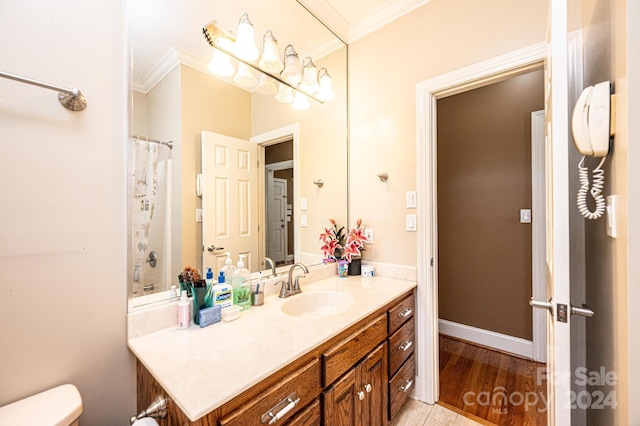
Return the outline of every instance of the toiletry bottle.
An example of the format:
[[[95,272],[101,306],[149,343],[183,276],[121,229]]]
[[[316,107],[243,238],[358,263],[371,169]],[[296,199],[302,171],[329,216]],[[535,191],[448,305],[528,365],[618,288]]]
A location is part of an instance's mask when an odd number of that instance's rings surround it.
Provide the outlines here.
[[[188,329],[190,326],[190,317],[191,319],[190,310],[190,305],[189,301],[187,297],[187,290],[182,290],[180,299],[178,303],[178,329]]]
[[[232,263],[231,254],[230,252],[226,252],[225,266],[222,267],[221,270],[224,274],[226,284],[231,285],[232,276],[236,269],[234,265]]]
[[[229,284],[225,284],[225,279],[224,272],[221,270],[218,277],[218,283],[211,287],[212,294],[212,298],[213,306],[219,306],[222,308],[230,307],[233,303],[233,297],[232,286]]]
[[[213,287],[216,283],[214,282],[212,268],[208,267],[206,274],[206,281],[205,279],[207,289],[206,294],[204,300],[205,307],[213,307]]]
[[[231,281],[233,289],[233,299],[234,305],[239,305],[243,311],[250,308],[251,304],[250,300],[251,288],[250,281],[251,283],[250,271],[244,267],[244,255],[241,255],[237,265],[237,268],[233,274]]]

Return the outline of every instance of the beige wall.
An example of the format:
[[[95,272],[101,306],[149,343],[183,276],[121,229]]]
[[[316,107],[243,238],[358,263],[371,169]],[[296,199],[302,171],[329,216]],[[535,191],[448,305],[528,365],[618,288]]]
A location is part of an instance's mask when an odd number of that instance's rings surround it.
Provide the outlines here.
[[[64,383],[74,383],[82,394],[84,409],[81,425],[124,425],[135,410],[135,361],[126,346],[127,274],[126,182],[127,86],[124,1],[98,1],[60,0],[49,2],[24,0],[17,2],[3,2],[0,23],[2,70],[64,86],[80,88],[89,100],[87,110],[73,113],[59,106],[56,92],[5,80],[0,80],[0,150],[1,202],[0,215],[0,320],[4,326],[0,336],[0,406]]]
[[[368,246],[364,258],[369,260],[416,267],[416,233],[405,232],[405,215],[416,211],[405,209],[405,192],[416,188],[416,84],[426,79],[543,41],[545,37],[547,1],[506,2],[497,0],[479,2],[466,0],[433,0],[424,6],[381,29],[351,44],[349,49],[350,79],[350,171],[349,212],[351,221],[362,216],[365,223],[375,229],[375,244]],[[384,184],[375,176],[382,171],[388,172],[389,180]]]
[[[299,159],[301,166],[298,171],[300,175],[300,197],[307,197],[307,208],[308,226],[300,229],[300,246],[303,253],[321,254],[318,238],[323,229],[329,225],[328,218],[334,218],[340,223],[346,226],[347,184],[347,109],[345,63],[346,56],[345,48],[315,61],[318,67],[326,67],[331,75],[336,96],[333,101],[322,104],[310,99],[311,109],[304,111],[296,111],[288,104],[280,104],[272,99],[255,93],[252,98],[252,136],[297,123],[299,124],[300,149]],[[321,179],[325,182],[323,188],[318,188],[312,181]],[[297,224],[300,218],[294,218]],[[294,204],[300,201],[294,199]]]

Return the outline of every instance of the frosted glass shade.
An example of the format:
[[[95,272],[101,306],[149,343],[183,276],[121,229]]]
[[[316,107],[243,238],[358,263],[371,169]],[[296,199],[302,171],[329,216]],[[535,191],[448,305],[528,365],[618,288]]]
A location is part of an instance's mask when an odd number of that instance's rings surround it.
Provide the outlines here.
[[[306,110],[310,108],[310,105],[309,100],[307,96],[300,92],[296,92],[292,107],[293,108],[297,110]]]
[[[259,67],[266,72],[273,74],[279,73],[284,69],[284,65],[280,58],[277,41],[269,29],[263,36],[263,49],[262,56],[259,63]]]
[[[279,82],[279,86],[278,91],[275,97],[276,101],[280,102],[281,103],[290,103],[294,101],[294,99],[293,90],[289,87]]]
[[[250,68],[246,64],[239,62],[238,66],[238,70],[236,74],[233,79],[234,82],[240,86],[247,88],[252,88],[256,86],[258,82],[255,76]]]
[[[214,74],[223,77],[229,77],[234,74],[235,70],[231,62],[230,56],[219,50],[213,48],[213,55],[211,60],[208,65],[209,70]]]
[[[235,54],[241,59],[248,61],[254,61],[259,57],[259,53],[256,47],[255,43],[254,28],[246,13],[244,13],[240,18],[237,31],[237,35],[235,45]]]

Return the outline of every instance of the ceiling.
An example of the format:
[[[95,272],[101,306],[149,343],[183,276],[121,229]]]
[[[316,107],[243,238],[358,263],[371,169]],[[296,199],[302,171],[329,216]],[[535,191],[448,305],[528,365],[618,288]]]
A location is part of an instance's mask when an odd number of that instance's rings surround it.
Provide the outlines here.
[[[301,57],[308,56],[318,58],[335,49],[337,43],[341,45],[331,32],[335,34],[345,43],[350,43],[430,1],[422,0],[269,0],[267,9],[264,0],[190,0],[186,2],[179,0],[128,0],[129,24],[129,37],[131,44],[133,68],[132,75],[135,89],[146,93],[158,81],[179,61],[198,69],[204,69],[211,56],[211,49],[203,37],[201,30],[206,23],[214,19],[223,27],[234,31],[239,16],[246,11],[250,11],[250,17],[255,27],[256,39],[267,29],[272,29],[277,38],[285,45],[295,40],[295,47]],[[332,31],[327,29],[304,11],[301,4],[318,18]]]

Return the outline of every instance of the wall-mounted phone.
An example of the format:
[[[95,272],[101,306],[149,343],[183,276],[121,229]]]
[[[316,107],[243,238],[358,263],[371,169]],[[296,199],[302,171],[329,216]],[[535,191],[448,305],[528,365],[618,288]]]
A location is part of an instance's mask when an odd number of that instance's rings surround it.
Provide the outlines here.
[[[604,197],[601,193],[604,186],[604,173],[602,167],[609,152],[611,135],[613,137],[612,112],[616,109],[611,106],[614,98],[611,94],[611,85],[609,80],[595,85],[585,88],[576,103],[572,117],[572,129],[573,139],[577,149],[583,156],[578,166],[579,172],[580,187],[577,198],[578,207],[581,214],[588,219],[597,219],[604,213],[606,204]],[[592,182],[589,181],[589,171],[584,165],[584,156],[603,157],[597,167],[592,172]],[[587,194],[591,195],[595,202],[595,211],[590,211],[587,205]]]

